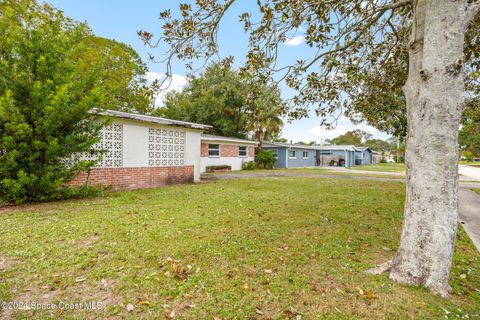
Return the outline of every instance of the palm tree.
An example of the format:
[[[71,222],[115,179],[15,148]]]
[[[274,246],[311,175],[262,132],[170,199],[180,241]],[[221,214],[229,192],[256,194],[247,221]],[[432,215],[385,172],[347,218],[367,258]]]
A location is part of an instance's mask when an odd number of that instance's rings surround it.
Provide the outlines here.
[[[285,104],[281,99],[279,90],[273,86],[254,86],[250,93],[249,102],[250,115],[249,117],[248,130],[252,132],[259,144],[259,149],[263,149],[263,141],[267,141],[274,135],[279,133],[283,125],[282,116],[285,110]]]

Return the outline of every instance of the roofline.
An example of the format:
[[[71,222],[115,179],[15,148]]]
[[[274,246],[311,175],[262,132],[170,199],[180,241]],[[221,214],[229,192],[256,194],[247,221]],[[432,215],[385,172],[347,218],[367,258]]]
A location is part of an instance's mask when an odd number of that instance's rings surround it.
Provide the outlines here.
[[[92,109],[89,113],[106,116],[111,116],[117,118],[127,119],[144,122],[153,123],[170,126],[176,126],[189,128],[194,129],[203,130],[207,130],[212,128],[212,126],[208,125],[182,121],[164,118],[132,113],[125,112],[113,110],[104,110]]]
[[[255,141],[237,138],[232,137],[214,136],[208,136],[202,135],[201,138],[202,141],[211,141],[226,142],[230,142],[248,144],[257,145],[260,143],[256,141]]]
[[[301,149],[322,150],[326,150],[349,151],[364,151],[367,149],[371,150],[370,147],[357,147],[353,145],[311,145],[291,144],[287,143],[269,142],[264,142],[264,146],[269,147],[279,147],[292,148]]]

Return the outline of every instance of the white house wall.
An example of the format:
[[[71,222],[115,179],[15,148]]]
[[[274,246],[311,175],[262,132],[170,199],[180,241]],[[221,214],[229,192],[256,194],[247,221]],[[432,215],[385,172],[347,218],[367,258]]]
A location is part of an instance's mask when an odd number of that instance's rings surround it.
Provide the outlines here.
[[[114,119],[113,123],[121,124],[123,127],[123,141],[122,145],[123,155],[123,167],[149,167],[148,157],[149,151],[149,128],[174,130],[185,133],[184,166],[194,166],[194,181],[200,181],[200,155],[201,135],[202,131],[187,128],[172,126],[164,126],[153,123],[144,123],[139,121],[135,121],[122,119]]]
[[[201,171],[202,173],[206,172],[206,167],[209,166],[223,165],[227,165],[231,166],[232,170],[241,170],[242,168],[242,164],[243,162],[254,161],[254,157],[201,157],[200,163]]]

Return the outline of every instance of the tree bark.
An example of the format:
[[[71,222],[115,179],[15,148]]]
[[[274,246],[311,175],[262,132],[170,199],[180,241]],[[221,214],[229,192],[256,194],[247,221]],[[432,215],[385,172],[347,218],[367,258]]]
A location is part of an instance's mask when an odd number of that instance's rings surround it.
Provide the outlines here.
[[[390,278],[402,283],[426,286],[443,297],[447,297],[450,292],[449,279],[457,225],[458,189],[458,134],[461,114],[466,103],[466,96],[464,88],[464,68],[463,63],[464,37],[469,21],[474,17],[472,10],[478,10],[477,1],[457,0],[416,0],[415,16],[410,45],[409,74],[404,90],[407,100],[407,112],[408,126],[406,156],[406,200],[400,246],[394,259],[390,273]]]

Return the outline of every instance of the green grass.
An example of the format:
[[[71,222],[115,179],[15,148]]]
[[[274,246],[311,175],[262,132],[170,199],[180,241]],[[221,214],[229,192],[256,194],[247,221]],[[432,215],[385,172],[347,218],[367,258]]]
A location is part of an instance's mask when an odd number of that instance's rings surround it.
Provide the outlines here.
[[[297,312],[305,319],[443,319],[447,310],[451,319],[480,313],[480,257],[461,228],[457,236],[451,283],[454,292],[449,300],[444,300],[421,288],[405,286],[390,281],[387,274],[377,276],[366,274],[366,270],[392,257],[398,244],[403,208],[404,184],[396,182],[365,181],[292,177],[288,178],[243,179],[196,185],[176,186],[132,192],[111,193],[105,198],[21,206],[0,211],[0,295],[0,301],[70,302],[99,301],[109,305],[104,311],[66,310],[61,319],[93,319],[100,318],[157,319],[174,313],[176,319],[285,319]],[[45,319],[55,316],[55,311],[30,311],[0,314],[0,318]],[[135,307],[130,313],[126,309],[127,303]]]
[[[347,169],[356,170],[368,171],[383,172],[395,172],[404,173],[405,169],[405,165],[402,163],[378,163],[380,164],[366,165],[365,165],[350,167]]]
[[[466,161],[460,161],[460,164],[465,165],[467,165],[475,167],[480,167],[480,162]]]
[[[472,190],[480,195],[480,188],[476,189],[472,189]]]
[[[390,174],[387,172],[384,174],[380,174],[376,173],[374,174],[366,172],[367,173],[350,172],[346,171],[342,172],[332,170],[327,167],[308,167],[304,168],[292,168],[286,169],[282,168],[268,169],[244,170],[233,171],[229,172],[220,172],[214,174],[246,174],[265,173],[274,175],[277,174],[289,174],[324,175],[347,176],[371,177],[380,178],[390,178],[403,180],[404,177],[394,174]]]

